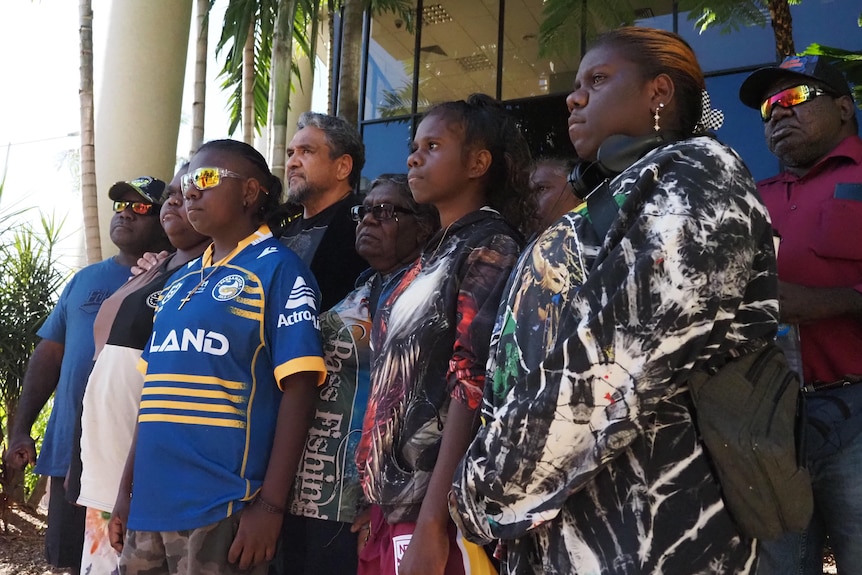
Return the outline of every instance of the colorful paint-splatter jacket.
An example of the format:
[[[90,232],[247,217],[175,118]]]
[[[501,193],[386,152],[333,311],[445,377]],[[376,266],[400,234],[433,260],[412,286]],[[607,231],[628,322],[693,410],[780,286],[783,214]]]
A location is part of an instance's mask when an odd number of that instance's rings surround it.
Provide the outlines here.
[[[520,236],[495,210],[483,208],[458,220],[430,240],[426,250],[381,305],[374,319],[372,334],[372,388],[357,456],[363,489],[370,502],[381,506],[389,523],[415,521],[436,462],[451,398],[478,409],[482,401],[491,332],[505,284],[521,249]]]
[[[601,575],[741,574],[754,571],[757,544],[738,533],[721,499],[720,489],[694,425],[691,402],[685,384],[689,373],[734,348],[754,347],[776,333],[777,287],[770,221],[747,168],[733,151],[711,138],[697,137],[653,150],[613,180],[610,187],[620,207],[620,216],[600,243],[585,213],[570,212],[537,239],[514,270],[494,333],[480,431],[456,474],[450,509],[461,527],[474,542],[502,539],[506,547],[505,570],[510,573]]]

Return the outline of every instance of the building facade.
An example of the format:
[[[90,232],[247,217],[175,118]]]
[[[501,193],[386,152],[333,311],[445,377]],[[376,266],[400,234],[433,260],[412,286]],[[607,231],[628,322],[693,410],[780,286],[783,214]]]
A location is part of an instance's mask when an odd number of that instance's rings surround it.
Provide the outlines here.
[[[566,97],[570,91],[580,58],[592,34],[573,30],[570,45],[575,46],[565,55],[539,56],[539,26],[543,19],[544,0],[415,0],[415,25],[393,14],[367,15],[365,23],[359,121],[368,156],[363,176],[369,180],[384,172],[405,172],[409,141],[424,111],[437,102],[463,98],[473,92],[483,92],[504,101],[519,117],[535,155],[574,155],[566,133]],[[716,28],[701,34],[675,0],[631,0],[624,9],[633,11],[635,24],[675,31],[693,46],[705,73],[713,107],[725,111],[725,123],[716,136],[739,151],[757,180],[776,173],[780,166],[765,146],[759,114],[738,102],[737,91],[744,78],[756,68],[777,62],[772,27],[745,27],[724,35]],[[862,50],[862,29],[857,24],[861,8],[858,0],[805,0],[791,7],[794,41],[798,52],[813,42],[854,51]],[[584,0],[583,7],[588,14],[614,3],[609,0]]]

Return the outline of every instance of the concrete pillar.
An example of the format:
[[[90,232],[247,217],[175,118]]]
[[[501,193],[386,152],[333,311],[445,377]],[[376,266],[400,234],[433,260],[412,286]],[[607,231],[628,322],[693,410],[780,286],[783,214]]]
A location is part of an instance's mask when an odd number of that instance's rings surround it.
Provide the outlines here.
[[[149,174],[169,182],[175,166],[185,69],[191,24],[192,0],[113,0],[109,14],[94,13],[94,18],[109,17],[103,65],[96,79],[95,151],[102,253],[105,257],[118,253],[109,236],[109,225],[112,212],[107,193],[114,182]]]
[[[290,106],[287,119],[286,134],[288,144],[296,132],[296,125],[300,115],[304,112],[311,110],[311,106],[313,82],[311,75],[311,64],[310,59],[301,52],[298,47],[294,46],[294,61],[298,69],[301,82],[294,75],[291,80],[296,89],[290,96]],[[320,70],[315,70],[315,74],[320,73]]]
[[[296,124],[300,115],[304,112],[312,110],[312,98],[315,81],[311,76],[311,61],[294,43],[294,58],[302,81],[301,88],[295,77],[292,81],[297,89],[290,97],[290,109],[288,114],[286,135],[288,144],[296,132]],[[328,20],[331,16],[327,11],[325,7],[321,7],[319,15],[317,43],[315,47],[315,53],[324,63],[328,62],[328,52],[330,44]],[[327,70],[316,67],[314,72],[315,76],[327,73]],[[328,82],[323,82],[322,86],[326,89]],[[323,109],[315,111],[327,112]]]

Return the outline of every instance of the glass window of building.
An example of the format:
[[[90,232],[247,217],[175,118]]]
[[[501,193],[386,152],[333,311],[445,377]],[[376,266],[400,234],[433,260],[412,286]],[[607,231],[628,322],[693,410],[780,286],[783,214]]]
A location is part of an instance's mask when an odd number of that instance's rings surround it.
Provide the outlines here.
[[[409,115],[412,109],[414,66],[415,27],[406,22],[399,16],[390,12],[386,12],[373,17],[371,21],[366,72],[366,79],[364,109],[364,120],[371,120]]]
[[[430,0],[423,3],[417,110],[421,112],[434,104],[445,101],[462,99],[472,93],[480,92],[495,96],[497,77],[497,54],[499,11],[499,0],[441,0],[437,2]]]
[[[393,121],[365,123],[362,130],[362,136],[366,149],[366,162],[362,172],[362,191],[366,191],[369,182],[383,173],[407,173],[407,158],[409,154],[409,146],[412,140],[412,131],[410,119],[402,119]]]
[[[512,100],[558,93],[568,93],[571,89],[580,58],[580,31],[573,31],[575,37],[569,45],[576,48],[572,50],[558,50],[541,58],[539,54],[539,28],[544,19],[543,11],[545,3],[543,0],[506,0],[505,5],[502,96],[502,100]]]
[[[774,62],[776,53],[775,42],[770,21],[766,13],[766,26],[740,26],[731,33],[723,32],[723,24],[714,24],[703,32],[696,26],[696,18],[689,19],[690,12],[680,12],[678,16],[678,33],[689,42],[697,56],[704,73],[762,65]]]
[[[799,4],[790,6],[793,28],[793,35],[797,52],[802,52],[812,43],[854,51],[862,51],[862,30],[857,23],[862,11],[862,3],[858,0],[806,0]]]

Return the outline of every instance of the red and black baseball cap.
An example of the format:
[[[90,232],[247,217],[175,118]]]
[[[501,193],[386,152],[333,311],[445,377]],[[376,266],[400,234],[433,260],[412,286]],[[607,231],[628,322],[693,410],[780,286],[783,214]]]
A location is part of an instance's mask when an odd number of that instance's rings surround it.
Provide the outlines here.
[[[851,90],[845,77],[839,70],[820,56],[789,56],[783,60],[781,65],[761,68],[753,72],[742,84],[739,91],[739,97],[743,104],[754,109],[758,109],[765,98],[771,95],[766,92],[776,81],[785,78],[797,79],[801,82],[812,81],[837,96],[852,96]]]

